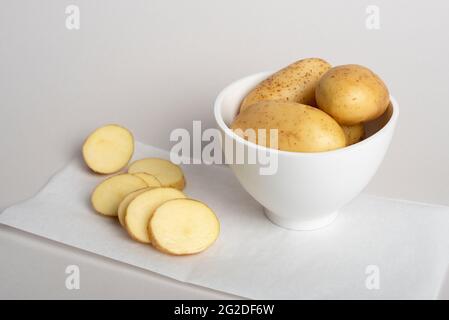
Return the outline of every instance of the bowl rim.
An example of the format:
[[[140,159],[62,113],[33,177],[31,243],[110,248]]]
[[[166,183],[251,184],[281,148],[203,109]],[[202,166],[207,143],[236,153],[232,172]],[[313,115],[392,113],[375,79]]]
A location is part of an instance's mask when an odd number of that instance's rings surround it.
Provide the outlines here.
[[[362,148],[365,145],[381,138],[381,136],[385,135],[388,129],[395,126],[399,115],[399,107],[395,98],[390,94],[390,100],[393,111],[391,116],[387,123],[378,131],[367,138],[355,144],[341,148],[333,150],[317,152],[303,152],[289,151],[274,149],[259,145],[244,139],[233,132],[226,124],[223,119],[221,112],[224,98],[231,88],[248,79],[265,76],[267,77],[275,72],[266,71],[249,75],[234,81],[221,90],[214,102],[214,117],[217,124],[224,133],[232,139],[239,143],[244,145],[249,148],[256,149],[260,151],[270,152],[288,156],[305,157],[315,157],[326,156],[332,154],[343,153]]]

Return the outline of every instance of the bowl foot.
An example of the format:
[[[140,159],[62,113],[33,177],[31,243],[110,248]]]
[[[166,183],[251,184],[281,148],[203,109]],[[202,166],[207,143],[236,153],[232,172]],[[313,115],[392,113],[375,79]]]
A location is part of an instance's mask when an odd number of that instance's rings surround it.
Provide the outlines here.
[[[336,218],[338,214],[338,210],[321,218],[312,220],[291,219],[282,217],[265,208],[264,207],[264,212],[267,218],[273,223],[283,228],[300,231],[305,231],[318,229],[326,226],[332,223]]]

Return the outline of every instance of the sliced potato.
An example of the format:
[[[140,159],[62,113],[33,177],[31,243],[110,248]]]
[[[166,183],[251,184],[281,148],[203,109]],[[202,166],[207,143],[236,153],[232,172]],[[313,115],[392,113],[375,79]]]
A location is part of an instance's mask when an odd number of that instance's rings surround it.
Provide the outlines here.
[[[220,227],[218,219],[212,210],[207,206],[201,202],[190,199],[176,199],[165,202],[155,210],[149,222],[148,228],[152,243],[158,250],[175,255],[184,255],[198,253],[209,247],[217,238],[220,231]]]
[[[101,127],[92,132],[85,141],[82,150],[83,157],[88,167],[95,172],[105,174],[115,173],[127,165],[134,151],[134,139],[129,130],[118,125],[111,124]]]
[[[126,210],[128,207],[129,203],[133,200],[140,194],[146,191],[153,189],[155,187],[147,187],[132,192],[125,196],[121,202],[120,203],[117,210],[118,214],[118,218],[121,225],[125,227],[125,222],[124,217],[125,219]]]
[[[162,186],[159,180],[153,175],[143,172],[137,172],[139,173],[134,173],[132,174],[138,177],[145,181],[149,187],[160,187]]]
[[[148,224],[152,214],[157,207],[166,201],[179,198],[186,198],[185,194],[177,189],[164,187],[162,188],[155,188],[145,192],[135,197],[135,199],[130,202],[126,211],[125,218],[125,227],[132,238],[143,243],[150,243],[151,241],[148,232]]]
[[[180,167],[167,160],[158,158],[146,158],[133,162],[129,167],[128,172],[131,173],[145,172],[154,176],[159,180],[163,187],[171,187],[175,188],[179,190],[183,190],[185,186],[185,182],[184,175]]]
[[[142,179],[131,174],[121,174],[108,178],[100,183],[94,190],[91,197],[92,204],[95,210],[100,213],[107,216],[117,216],[118,206],[125,196],[134,191],[140,189],[147,187],[147,184]]]

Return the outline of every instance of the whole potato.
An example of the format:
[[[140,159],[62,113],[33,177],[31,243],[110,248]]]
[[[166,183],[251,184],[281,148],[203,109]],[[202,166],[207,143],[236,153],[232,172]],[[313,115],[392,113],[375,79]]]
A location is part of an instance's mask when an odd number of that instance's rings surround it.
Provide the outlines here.
[[[362,140],[365,134],[365,131],[363,123],[347,126],[348,125],[341,125],[341,126],[343,130],[346,138],[346,145],[348,146],[356,143]]]
[[[320,78],[327,70],[331,68],[330,64],[323,60],[318,58],[308,58],[296,62],[275,73],[262,82],[251,91],[247,95],[242,102],[240,108],[240,112],[244,111],[247,107],[257,102],[264,100],[273,100],[288,101],[315,106],[315,88]]]
[[[332,150],[345,147],[346,143],[346,139],[343,130],[335,120],[324,112],[317,108],[293,102],[273,101],[262,101],[248,107],[235,118],[231,126],[235,133],[240,135],[244,138],[258,144],[286,151],[301,152],[318,152]],[[277,146],[271,144],[269,140],[270,134],[270,129],[278,129],[278,137]],[[266,129],[261,132],[257,132],[258,129]],[[250,135],[255,132],[255,139]],[[245,131],[252,128],[254,131]],[[266,138],[260,136],[262,133]]]
[[[343,125],[351,125],[372,120],[383,114],[389,103],[389,93],[387,87],[377,75],[367,68],[359,65],[341,65],[333,68],[329,70],[321,77],[316,88],[316,99],[318,107],[333,117],[339,123]]]

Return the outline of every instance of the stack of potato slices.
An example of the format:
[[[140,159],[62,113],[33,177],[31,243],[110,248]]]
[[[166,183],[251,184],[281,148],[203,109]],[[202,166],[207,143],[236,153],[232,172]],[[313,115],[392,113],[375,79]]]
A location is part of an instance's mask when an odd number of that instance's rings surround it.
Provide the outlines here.
[[[126,173],[119,173],[105,179],[94,190],[91,197],[92,206],[100,214],[111,217],[116,217],[132,239],[145,244],[151,244],[157,249],[162,252],[174,255],[184,255],[198,253],[206,249],[216,241],[220,231],[219,220],[213,211],[205,204],[197,200],[189,199],[182,191],[186,184],[184,173],[180,167],[167,160],[158,158],[145,158],[134,162],[130,164]],[[92,132],[84,143],[82,151],[85,162],[90,169],[96,173],[107,174],[116,173],[125,168],[132,157],[134,150],[134,142],[133,135],[126,129],[117,125],[106,125]]]

